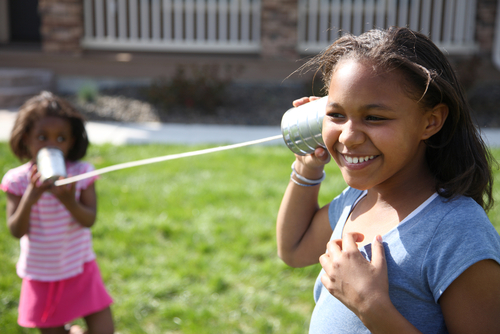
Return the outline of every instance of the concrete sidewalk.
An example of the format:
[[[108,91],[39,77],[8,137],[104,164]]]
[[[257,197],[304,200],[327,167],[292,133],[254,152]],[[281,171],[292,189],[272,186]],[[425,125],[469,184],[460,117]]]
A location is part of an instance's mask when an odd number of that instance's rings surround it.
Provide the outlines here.
[[[94,122],[88,122],[86,126],[90,142],[94,144],[102,144],[109,143],[115,145],[155,143],[186,144],[216,144],[220,145],[240,143],[275,136],[281,134],[280,126],[256,126],[185,124],[145,123]],[[0,141],[8,141],[17,112],[13,110],[0,110]],[[485,142],[492,147],[500,147],[500,129],[495,128],[489,129],[483,128],[482,133]],[[277,139],[262,144],[270,145],[285,145],[283,140]]]
[[[102,144],[109,143],[115,145],[134,144],[157,143],[186,144],[233,144],[275,136],[281,134],[281,130],[279,126],[255,126],[219,125],[147,123],[92,122],[87,122],[86,127],[90,142],[93,144]],[[0,141],[8,141],[17,112],[10,110],[0,110]],[[274,140],[262,144],[275,145],[285,145],[283,140]]]

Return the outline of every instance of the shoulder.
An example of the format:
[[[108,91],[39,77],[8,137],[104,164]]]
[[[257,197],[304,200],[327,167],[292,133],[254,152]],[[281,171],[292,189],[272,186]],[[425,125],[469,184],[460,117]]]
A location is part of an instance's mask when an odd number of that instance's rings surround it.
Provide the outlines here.
[[[349,187],[347,187],[343,192],[334,198],[330,206],[330,210],[332,210],[332,205],[334,209],[348,205],[352,205],[363,193],[363,191]]]
[[[476,234],[481,231],[488,231],[498,238],[498,234],[491,223],[486,213],[480,205],[475,202],[472,198],[462,196],[455,199],[450,200],[440,197],[436,199],[435,204],[430,211],[428,217],[436,222],[436,232],[447,233],[452,233],[447,237],[456,236],[463,232],[466,236],[478,235]]]
[[[333,199],[329,206],[328,212],[330,223],[333,229],[342,214],[346,209],[346,207],[349,211],[351,207],[356,201],[364,192],[360,190],[349,187],[347,187],[343,192]]]
[[[490,259],[500,263],[500,236],[490,221],[484,210],[473,199],[463,196],[452,200],[448,200],[441,197],[437,198],[434,205],[426,216],[425,223],[429,229],[430,237],[425,256],[424,263],[429,280],[434,283],[433,293],[437,301],[442,292],[465,270],[472,265],[482,260]]]
[[[29,162],[15,168],[9,170],[4,176],[1,183],[1,190],[12,193],[16,195],[22,195],[22,194],[27,186],[29,182],[29,172],[31,168],[32,164]]]
[[[74,162],[69,162],[66,164],[67,172],[68,177],[78,175],[84,174],[95,170],[94,166],[88,162],[82,161],[76,161]],[[98,176],[94,176],[78,181],[77,182],[77,189],[86,189],[90,185],[95,182]]]
[[[498,233],[491,223],[486,213],[481,206],[472,199],[468,197],[462,196],[452,200],[449,200],[438,196],[430,209],[426,215],[426,223],[431,228],[434,239],[438,238],[441,243],[447,240],[459,243],[468,240],[468,243],[474,243],[481,238],[486,238],[500,241],[500,237]],[[500,251],[500,242],[498,245]]]
[[[342,192],[342,193],[335,197],[333,201],[335,202],[342,203],[348,203],[356,201],[356,199],[364,192],[361,190],[355,189],[351,187],[346,187]]]
[[[77,161],[73,162],[68,162],[66,166],[68,174],[76,175],[91,171],[95,169],[93,165],[91,163],[84,161]]]

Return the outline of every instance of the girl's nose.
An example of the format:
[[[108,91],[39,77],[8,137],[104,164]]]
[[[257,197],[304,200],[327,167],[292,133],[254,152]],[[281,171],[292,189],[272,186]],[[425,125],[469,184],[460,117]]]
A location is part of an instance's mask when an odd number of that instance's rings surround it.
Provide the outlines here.
[[[340,143],[347,147],[353,147],[362,144],[366,139],[365,134],[355,122],[349,119],[342,127],[341,132],[338,139]]]

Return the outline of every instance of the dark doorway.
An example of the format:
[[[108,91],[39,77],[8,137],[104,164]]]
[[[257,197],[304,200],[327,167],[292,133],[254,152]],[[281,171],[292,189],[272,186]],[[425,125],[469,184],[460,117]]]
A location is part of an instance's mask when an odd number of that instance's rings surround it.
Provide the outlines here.
[[[40,25],[41,21],[38,11],[38,0],[9,0],[10,35],[10,42],[41,42]]]

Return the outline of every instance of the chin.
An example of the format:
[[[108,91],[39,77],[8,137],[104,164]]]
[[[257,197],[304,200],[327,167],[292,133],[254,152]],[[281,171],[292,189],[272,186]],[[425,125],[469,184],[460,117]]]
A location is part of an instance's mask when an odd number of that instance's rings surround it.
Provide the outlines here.
[[[363,182],[358,179],[354,179],[349,177],[345,177],[344,175],[344,180],[347,184],[349,187],[360,190],[367,190],[373,187],[373,185],[372,184],[367,182]]]

